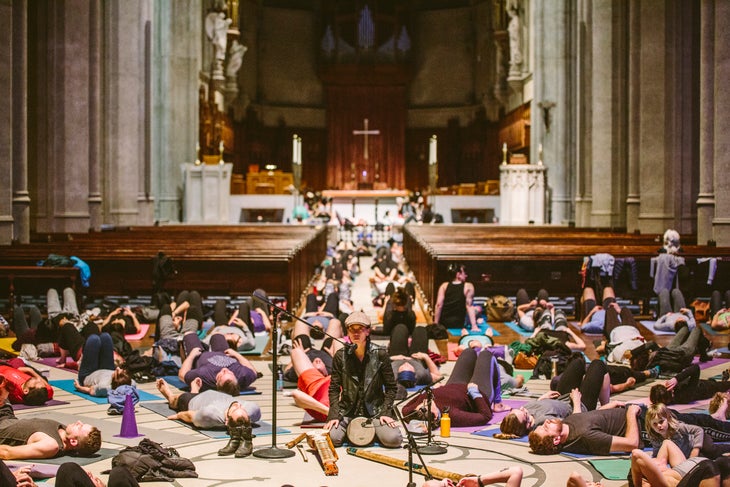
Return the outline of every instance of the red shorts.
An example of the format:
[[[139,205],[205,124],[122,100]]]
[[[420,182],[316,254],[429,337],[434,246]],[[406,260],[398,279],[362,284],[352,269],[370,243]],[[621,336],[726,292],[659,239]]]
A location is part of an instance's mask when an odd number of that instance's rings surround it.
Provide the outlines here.
[[[302,391],[324,405],[329,407],[329,398],[328,393],[331,377],[327,376],[323,376],[321,372],[314,368],[311,368],[304,371],[298,378],[298,389]],[[306,410],[312,417],[318,421],[326,422],[326,416],[314,411]]]

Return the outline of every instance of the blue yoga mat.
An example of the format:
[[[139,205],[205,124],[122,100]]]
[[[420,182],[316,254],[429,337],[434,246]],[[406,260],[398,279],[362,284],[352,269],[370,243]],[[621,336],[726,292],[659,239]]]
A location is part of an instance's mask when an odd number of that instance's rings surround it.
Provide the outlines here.
[[[510,322],[504,322],[504,326],[505,325],[514,331],[522,336],[528,337],[532,336],[532,331],[525,330],[525,329],[520,326],[517,322],[513,321],[508,321]]]
[[[108,402],[107,397],[96,397],[79,391],[74,388],[74,379],[66,379],[62,380],[56,380],[50,381],[51,385],[60,389],[78,396],[98,404],[107,404]],[[140,401],[150,401],[163,399],[162,397],[149,393],[138,388],[137,391],[139,395]]]
[[[492,438],[496,433],[500,433],[500,428],[498,427],[492,428],[478,431],[471,433],[475,435]],[[528,436],[523,436],[525,437],[514,438],[504,441],[514,441],[522,443],[528,443]]]
[[[656,321],[641,320],[640,323],[649,330],[656,335],[675,335],[674,329],[670,331],[660,330],[656,330],[655,325]]]
[[[714,336],[721,335],[726,335],[730,333],[730,330],[714,330],[709,323],[703,322],[699,324],[702,326],[703,330],[707,332],[709,334]]]
[[[477,333],[473,333],[469,331],[469,327],[466,328],[470,335],[484,335],[486,332],[486,330],[491,327],[487,323],[478,324],[480,331]],[[447,328],[450,334],[457,337],[461,336],[461,330],[465,328]],[[496,329],[492,328],[493,336],[499,336],[500,334]]]
[[[190,386],[183,381],[177,376],[165,376],[161,378],[163,378],[168,384],[186,392],[190,390]],[[252,387],[246,389],[239,392],[239,395],[258,395],[263,393]]]

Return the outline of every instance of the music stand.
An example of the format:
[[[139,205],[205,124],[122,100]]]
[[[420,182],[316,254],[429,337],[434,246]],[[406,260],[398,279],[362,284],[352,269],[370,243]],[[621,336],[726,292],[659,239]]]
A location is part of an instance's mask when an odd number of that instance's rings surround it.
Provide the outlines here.
[[[273,309],[274,315],[274,322],[272,328],[272,370],[273,374],[272,389],[272,446],[268,448],[264,448],[254,451],[253,455],[260,458],[276,459],[293,457],[296,453],[292,450],[278,448],[276,445],[276,437],[277,421],[276,410],[277,392],[276,388],[278,364],[277,365],[279,326],[279,317],[282,312],[289,317],[307,324],[312,329],[311,324],[272,302],[268,299],[253,292],[252,298],[265,303]],[[325,335],[343,344],[345,346],[349,345],[340,339],[328,334],[324,332]]]

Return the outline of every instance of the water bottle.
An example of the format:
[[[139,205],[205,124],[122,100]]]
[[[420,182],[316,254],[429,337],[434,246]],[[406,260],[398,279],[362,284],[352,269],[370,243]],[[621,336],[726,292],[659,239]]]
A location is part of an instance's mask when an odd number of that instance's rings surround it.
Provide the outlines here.
[[[450,437],[451,420],[448,412],[443,412],[440,421],[440,436],[446,438]]]
[[[278,391],[282,391],[283,389],[283,374],[280,368],[279,368],[277,373],[276,390]]]

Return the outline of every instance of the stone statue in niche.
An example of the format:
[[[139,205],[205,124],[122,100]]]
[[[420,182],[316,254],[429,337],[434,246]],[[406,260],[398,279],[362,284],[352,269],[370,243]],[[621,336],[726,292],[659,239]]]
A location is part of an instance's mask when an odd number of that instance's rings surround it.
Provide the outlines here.
[[[247,47],[236,40],[234,40],[232,44],[230,49],[229,58],[228,62],[226,66],[226,76],[229,78],[235,78],[242,65],[242,60],[247,50]]]
[[[519,0],[508,0],[506,4],[506,11],[509,18],[507,29],[509,37],[510,57],[510,76],[515,76],[520,74],[523,60],[521,31],[522,29],[520,15],[520,4]]]
[[[228,29],[232,21],[231,19],[227,18],[224,12],[212,12],[207,15],[205,23],[206,33],[213,46],[214,53],[213,70],[213,77],[219,79],[223,79],[223,64],[226,54]]]

